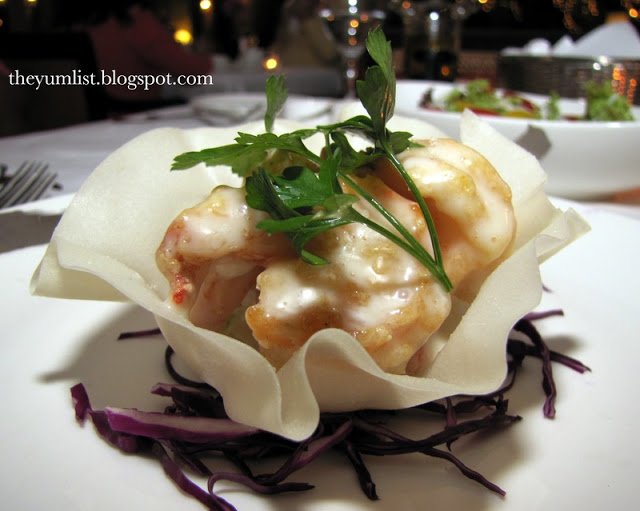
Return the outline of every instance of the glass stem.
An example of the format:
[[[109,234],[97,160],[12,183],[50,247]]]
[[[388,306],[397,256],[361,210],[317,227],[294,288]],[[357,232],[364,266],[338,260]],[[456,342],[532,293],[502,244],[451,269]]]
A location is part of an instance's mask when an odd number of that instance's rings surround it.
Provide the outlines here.
[[[356,83],[358,75],[357,70],[357,60],[352,58],[345,58],[345,72],[344,70],[346,90],[345,98],[352,99],[357,99]]]

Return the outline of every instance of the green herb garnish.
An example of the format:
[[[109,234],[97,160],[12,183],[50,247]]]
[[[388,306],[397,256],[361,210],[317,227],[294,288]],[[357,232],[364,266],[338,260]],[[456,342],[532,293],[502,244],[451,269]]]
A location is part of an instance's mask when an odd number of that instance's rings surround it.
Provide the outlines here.
[[[591,81],[585,84],[586,102],[587,104],[585,118],[586,120],[601,121],[633,121],[634,117],[632,113],[630,105],[625,98],[614,91],[610,82],[599,83]]]
[[[385,126],[393,115],[395,106],[396,84],[392,63],[391,46],[379,28],[371,31],[367,39],[367,49],[375,64],[368,69],[364,79],[357,83],[358,96],[369,116],[360,115],[338,123],[299,130],[280,135],[272,133],[275,119],[285,102],[287,94],[283,78],[271,76],[266,83],[267,109],[265,116],[265,133],[257,136],[239,132],[234,144],[178,155],[173,162],[172,170],[187,169],[199,163],[207,165],[229,165],[234,173],[246,178],[245,186],[247,203],[250,207],[267,212],[271,218],[258,223],[257,227],[271,233],[286,233],[302,260],[313,265],[325,264],[329,261],[307,250],[308,243],[319,234],[339,226],[357,222],[366,225],[408,252],[429,270],[448,291],[453,288],[445,272],[436,229],[428,208],[415,183],[397,158],[397,154],[414,145],[410,133],[389,131]],[[379,158],[386,158],[402,176],[424,216],[429,232],[434,253],[430,254],[398,219],[357,183],[351,174]],[[366,218],[352,206],[360,200],[366,201],[388,221],[391,229]],[[321,133],[325,141],[323,156],[316,155],[305,146],[305,139]],[[373,145],[364,151],[355,150],[348,140],[347,133],[355,133],[369,140]],[[352,193],[345,193],[342,183],[349,187]]]
[[[444,97],[443,106],[446,111],[459,112],[469,109],[478,113],[512,117],[537,119],[542,117],[542,113],[539,107],[522,96],[512,92],[500,93],[485,78],[469,81],[463,89],[454,88]]]
[[[586,82],[584,86],[585,98],[585,108],[584,113],[577,115],[563,115],[559,108],[560,96],[556,91],[550,91],[548,100],[544,105],[540,106],[520,94],[510,91],[497,91],[486,79],[479,79],[468,82],[463,89],[454,88],[444,97],[440,106],[433,101],[433,89],[426,92],[421,103],[425,108],[434,108],[452,112],[461,112],[465,109],[469,109],[479,114],[509,117],[552,120],[611,121],[635,121],[631,105],[624,97],[615,92],[610,82],[600,83],[593,81]]]
[[[283,76],[271,76],[267,79],[266,88],[267,107],[264,119],[265,125],[266,132],[272,132],[275,119],[282,109],[288,97],[288,92],[286,88],[285,81]]]
[[[553,90],[549,95],[549,99],[545,106],[545,118],[549,120],[557,120],[561,119],[561,113],[559,105],[560,97],[558,93]]]

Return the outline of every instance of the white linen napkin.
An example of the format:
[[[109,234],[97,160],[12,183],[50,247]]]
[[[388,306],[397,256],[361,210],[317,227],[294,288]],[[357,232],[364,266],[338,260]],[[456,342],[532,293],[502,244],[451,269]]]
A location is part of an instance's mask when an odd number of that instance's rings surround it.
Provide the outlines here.
[[[540,56],[549,55],[565,57],[586,57],[605,56],[623,59],[640,59],[640,37],[631,22],[620,22],[603,25],[591,31],[576,41],[566,34],[553,45],[544,39],[537,38],[530,41],[521,48],[509,47],[500,52],[504,55],[527,55]]]

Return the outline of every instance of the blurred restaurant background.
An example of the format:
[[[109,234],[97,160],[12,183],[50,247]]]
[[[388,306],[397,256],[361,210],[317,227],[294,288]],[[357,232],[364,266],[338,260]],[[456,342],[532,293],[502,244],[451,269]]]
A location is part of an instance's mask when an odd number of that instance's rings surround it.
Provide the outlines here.
[[[50,128],[122,115],[132,112],[188,101],[195,93],[210,92],[255,91],[262,86],[264,74],[280,72],[291,78],[292,92],[313,96],[341,97],[347,92],[342,81],[342,60],[327,50],[312,56],[291,40],[280,41],[284,28],[304,26],[329,1],[279,0],[151,0],[142,2],[73,0],[0,0],[0,136]],[[543,39],[552,44],[567,36],[575,40],[608,23],[627,22],[640,32],[640,0],[388,0],[374,3],[384,12],[383,29],[392,43],[398,78],[454,81],[481,78],[497,82],[497,57],[506,47],[522,47],[535,39]],[[138,90],[135,98],[114,95],[101,86],[47,87],[18,86],[9,83],[10,73],[17,68],[24,74],[63,74],[81,70],[85,76],[104,68],[104,63],[122,49],[120,36],[110,28],[101,29],[113,13],[125,12],[119,20],[129,27],[135,20],[125,13],[132,3],[152,14],[162,26],[171,42],[183,52],[180,57],[177,49],[161,50],[167,62],[174,56],[177,62],[168,70],[190,74],[211,74],[213,81],[182,89],[163,88],[163,93]],[[417,61],[410,59],[417,44],[422,52],[427,44],[434,57],[428,65],[423,53]],[[166,72],[158,65],[148,65],[144,72]],[[366,55],[362,55],[359,70],[366,68]],[[130,61],[126,72],[135,72]],[[430,26],[424,19],[439,21]],[[145,36],[141,28],[137,38]]]

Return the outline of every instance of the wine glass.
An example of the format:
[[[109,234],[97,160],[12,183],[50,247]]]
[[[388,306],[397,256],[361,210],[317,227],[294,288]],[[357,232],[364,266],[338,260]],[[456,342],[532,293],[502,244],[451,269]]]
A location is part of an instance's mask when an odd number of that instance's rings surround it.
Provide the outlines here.
[[[385,18],[385,10],[381,7],[385,2],[372,0],[334,0],[325,2],[326,6],[319,10],[320,17],[325,21],[328,28],[333,37],[343,62],[347,98],[356,98],[356,81],[358,77],[358,63],[365,50],[365,43],[369,31],[383,22]]]

